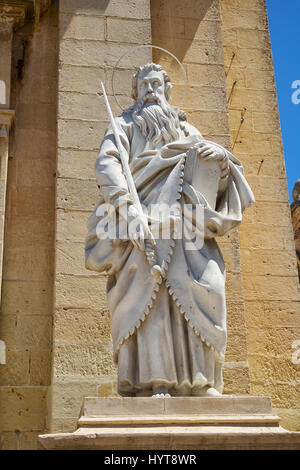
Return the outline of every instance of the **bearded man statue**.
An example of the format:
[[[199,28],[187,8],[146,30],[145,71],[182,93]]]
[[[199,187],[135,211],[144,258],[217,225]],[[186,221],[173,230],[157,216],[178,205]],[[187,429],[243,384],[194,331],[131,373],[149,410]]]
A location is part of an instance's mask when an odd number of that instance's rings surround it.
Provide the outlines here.
[[[221,396],[223,387],[222,372],[226,343],[225,265],[215,239],[238,227],[242,219],[242,211],[255,200],[244,175],[242,165],[230,152],[221,146],[203,139],[199,131],[187,122],[185,113],[171,105],[171,85],[169,76],[160,65],[151,63],[139,68],[133,79],[132,96],[136,103],[115,120],[118,132],[144,212],[134,204],[123,169],[114,133],[109,126],[101,146],[95,168],[99,197],[95,210],[88,222],[88,234],[86,242],[86,267],[91,270],[108,273],[107,296],[111,319],[114,359],[118,365],[118,393],[123,396]],[[145,253],[145,244],[150,240],[155,240],[156,263],[161,267],[162,276],[154,276]],[[106,227],[114,219],[116,230],[105,237],[99,235],[99,226]],[[163,208],[164,217],[158,219],[148,214],[151,206]],[[167,221],[170,225],[169,236],[160,236]],[[176,214],[166,216],[166,207],[176,207]],[[215,165],[215,173],[207,172],[208,166]],[[185,228],[179,237],[177,228],[181,224]]]

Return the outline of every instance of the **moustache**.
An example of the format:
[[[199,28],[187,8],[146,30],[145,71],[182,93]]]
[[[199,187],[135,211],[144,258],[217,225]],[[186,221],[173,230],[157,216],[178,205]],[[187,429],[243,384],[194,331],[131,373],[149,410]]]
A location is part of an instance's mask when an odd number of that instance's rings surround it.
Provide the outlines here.
[[[147,93],[143,98],[143,104],[149,102],[157,102],[159,101],[158,96],[154,93]]]

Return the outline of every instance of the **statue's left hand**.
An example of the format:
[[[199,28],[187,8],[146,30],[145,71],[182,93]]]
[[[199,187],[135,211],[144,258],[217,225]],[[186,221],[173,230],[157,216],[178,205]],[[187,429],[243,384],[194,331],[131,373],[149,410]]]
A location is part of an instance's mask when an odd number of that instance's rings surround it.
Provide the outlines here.
[[[204,158],[208,160],[213,160],[221,162],[228,159],[226,151],[218,146],[213,144],[214,143],[206,142],[205,141],[200,143],[197,146],[197,151],[198,155],[200,158]]]

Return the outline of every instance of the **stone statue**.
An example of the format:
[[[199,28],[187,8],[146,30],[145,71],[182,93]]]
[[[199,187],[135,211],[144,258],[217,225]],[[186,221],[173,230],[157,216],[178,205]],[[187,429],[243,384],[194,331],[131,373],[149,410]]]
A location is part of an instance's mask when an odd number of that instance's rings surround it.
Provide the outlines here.
[[[294,188],[293,189],[293,194],[292,192],[293,200],[294,202],[299,201],[300,201],[300,179],[298,179],[295,184]]]
[[[133,79],[132,96],[136,103],[115,120],[119,138],[123,147],[143,210],[143,212],[134,204],[123,169],[115,136],[110,125],[101,145],[95,168],[99,194],[96,208],[88,222],[88,234],[86,242],[86,267],[91,270],[108,273],[107,296],[111,317],[111,329],[115,360],[118,365],[118,392],[124,396],[221,396],[223,387],[222,372],[226,340],[225,265],[215,239],[238,226],[242,219],[242,211],[255,200],[244,175],[241,163],[228,151],[220,145],[204,140],[199,131],[187,122],[185,113],[171,105],[171,85],[169,76],[160,65],[151,63],[139,68]],[[161,274],[155,277],[151,266],[155,262],[161,269]],[[149,263],[149,239],[154,257]],[[106,230],[109,225],[115,226],[116,230]],[[167,229],[169,236],[161,236]]]

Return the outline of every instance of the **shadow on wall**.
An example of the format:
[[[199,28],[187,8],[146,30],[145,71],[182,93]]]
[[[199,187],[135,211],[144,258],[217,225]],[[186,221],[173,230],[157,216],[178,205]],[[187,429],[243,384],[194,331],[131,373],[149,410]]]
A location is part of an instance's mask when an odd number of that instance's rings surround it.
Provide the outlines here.
[[[76,14],[80,15],[81,13],[86,14],[87,10],[92,14],[99,15],[99,16],[104,15],[109,4],[110,0],[99,0],[96,2],[92,2],[91,8],[88,8],[87,1],[83,1],[81,4],[77,2],[78,4],[76,10],[72,6],[69,12],[66,8],[63,24],[60,24],[59,32],[59,36],[60,40],[63,39],[66,33],[69,29],[71,20],[74,15],[74,10]]]
[[[209,29],[215,25],[202,25],[203,20],[217,18],[218,12],[218,3],[214,0],[204,0],[195,2],[195,0],[187,0],[183,2],[180,0],[151,0],[152,43],[165,48],[171,52],[182,62],[184,62],[189,59],[189,52],[191,47],[195,48],[195,40],[201,40],[205,55],[209,53],[209,48],[205,49],[205,41],[210,39]],[[159,51],[155,51],[153,57],[156,62],[163,63],[169,60],[163,52]]]

